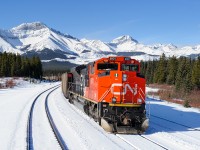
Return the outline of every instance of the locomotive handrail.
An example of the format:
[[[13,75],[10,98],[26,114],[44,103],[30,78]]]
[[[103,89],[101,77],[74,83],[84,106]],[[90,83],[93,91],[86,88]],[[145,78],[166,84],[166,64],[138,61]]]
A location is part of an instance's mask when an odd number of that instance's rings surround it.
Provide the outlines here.
[[[69,82],[69,84],[70,85],[68,89],[70,91],[77,93],[77,94],[82,96],[84,95],[84,92],[83,92],[83,86],[79,84],[76,83],[73,83],[73,82]],[[70,88],[72,89],[70,90]],[[74,85],[75,85],[75,86]],[[72,88],[71,87],[72,87]]]

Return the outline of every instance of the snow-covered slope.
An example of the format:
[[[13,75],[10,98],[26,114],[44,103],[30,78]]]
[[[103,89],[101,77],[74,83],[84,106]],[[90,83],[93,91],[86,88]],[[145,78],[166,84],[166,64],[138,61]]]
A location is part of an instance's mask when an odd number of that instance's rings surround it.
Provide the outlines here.
[[[137,45],[139,44],[138,41],[135,40],[131,37],[127,35],[123,36],[121,36],[111,41],[113,42],[109,43],[109,45],[113,47],[114,50],[115,48],[116,52],[122,52],[126,51],[129,52],[135,49],[136,49]]]
[[[10,35],[10,33],[6,31],[2,30],[0,30],[0,52],[4,52],[7,51],[5,52],[15,53],[22,54],[22,52],[16,48],[16,47],[12,45],[13,44],[9,42],[7,37],[11,36]]]
[[[200,52],[200,45],[194,46],[195,47],[189,46],[179,48],[173,44],[169,44],[163,45],[164,44],[146,45],[142,44],[128,35],[121,36],[112,40],[112,41],[107,43],[102,41],[98,40],[79,39],[67,34],[64,34],[54,29],[50,28],[46,25],[40,22],[35,22],[31,23],[24,23],[20,25],[9,30],[0,30],[0,52],[7,52],[16,53],[24,55],[31,55],[38,54],[42,60],[47,62],[53,60],[62,61],[66,61],[77,64],[86,63],[92,61],[96,59],[110,55],[120,55],[131,56],[137,59],[141,60],[158,59],[161,54],[165,53],[168,57],[173,55],[178,57],[183,56],[187,56],[196,57]]]
[[[37,51],[35,52],[44,50],[45,48],[53,50],[59,50],[72,54],[74,53],[72,47],[69,46],[72,46],[66,43],[70,43],[70,41],[71,37],[67,37],[67,35],[61,34],[58,32],[49,28],[44,24],[37,22],[33,23],[29,23],[23,24],[17,27],[11,29],[10,31],[15,37],[19,37],[16,39],[12,39],[10,38],[8,39],[10,43],[11,43],[17,47],[22,50],[25,49],[26,51],[30,51],[34,50]],[[15,41],[17,40],[21,42],[19,42]]]

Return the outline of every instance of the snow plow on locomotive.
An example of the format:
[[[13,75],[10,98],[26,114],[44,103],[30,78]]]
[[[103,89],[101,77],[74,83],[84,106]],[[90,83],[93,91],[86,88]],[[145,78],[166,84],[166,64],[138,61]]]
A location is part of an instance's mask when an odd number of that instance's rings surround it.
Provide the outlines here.
[[[105,130],[109,132],[120,133],[125,133],[129,134],[140,133],[144,132],[149,126],[149,121],[146,116],[145,101],[145,81],[144,77],[140,75],[140,63],[136,60],[129,57],[122,57],[114,57],[102,58],[86,65],[81,65],[71,69],[70,73],[66,73],[62,75],[62,90],[65,97],[68,98],[70,103],[72,103],[82,109],[86,114],[90,116],[102,126]]]

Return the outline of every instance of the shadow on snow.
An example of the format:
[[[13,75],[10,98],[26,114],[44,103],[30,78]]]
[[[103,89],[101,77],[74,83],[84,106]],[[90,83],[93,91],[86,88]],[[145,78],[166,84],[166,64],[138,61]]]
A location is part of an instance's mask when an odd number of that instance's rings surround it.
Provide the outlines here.
[[[165,101],[152,99],[147,98],[147,102],[146,100],[147,106],[147,113],[149,112],[149,108],[148,103],[150,103],[150,124],[149,128],[146,132],[145,134],[150,134],[158,132],[180,132],[191,131],[198,130],[199,134],[200,132],[200,111],[199,113],[192,110],[194,108],[185,108],[182,106],[180,105],[179,107],[176,103],[173,107],[173,104],[171,103],[166,103]]]

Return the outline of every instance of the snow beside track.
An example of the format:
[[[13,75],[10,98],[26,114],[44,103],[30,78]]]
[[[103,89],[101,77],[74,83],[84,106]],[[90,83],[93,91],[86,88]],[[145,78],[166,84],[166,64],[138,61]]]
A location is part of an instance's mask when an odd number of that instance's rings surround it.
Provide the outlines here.
[[[27,122],[31,104],[36,96],[38,94],[42,91],[49,88],[56,84],[49,83],[31,84],[28,82],[22,81],[21,84],[11,89],[0,89],[0,149],[4,150],[11,149],[26,149],[26,138]]]
[[[62,131],[61,134],[64,140],[69,148],[70,149],[94,150],[94,149],[98,150],[103,149],[110,150],[114,149],[118,150],[125,149],[132,149],[134,148],[123,141],[122,141],[117,137],[113,134],[108,133],[103,130],[94,120],[90,118],[84,113],[68,102],[68,100],[64,98],[62,92],[61,94],[61,89],[58,89],[53,95],[52,99],[49,100],[49,104],[51,113],[56,125],[57,125],[59,131]]]

